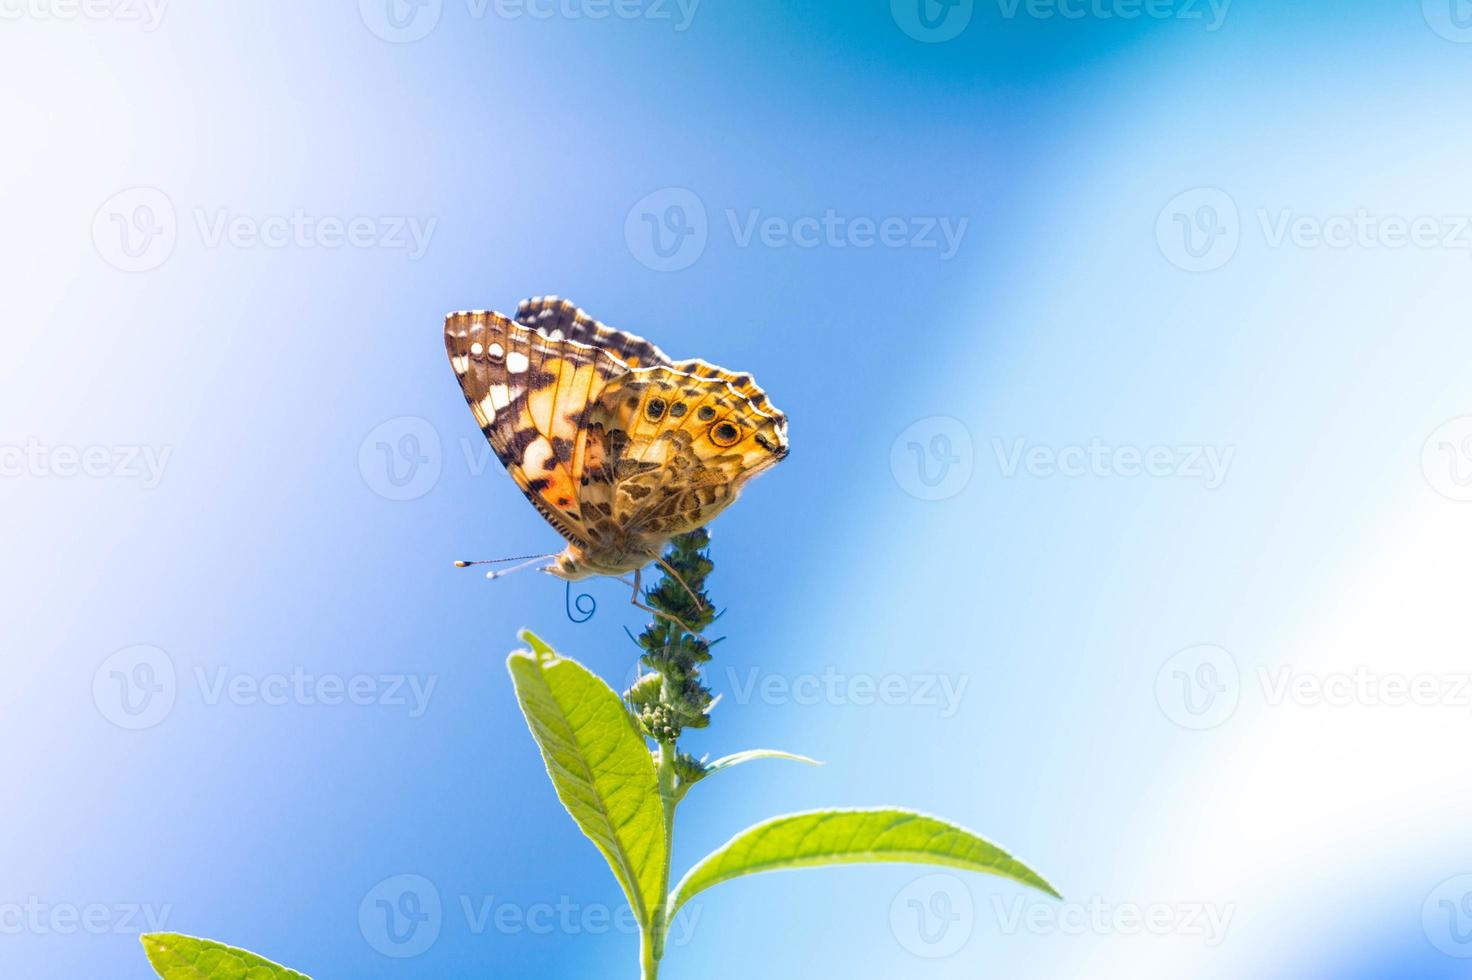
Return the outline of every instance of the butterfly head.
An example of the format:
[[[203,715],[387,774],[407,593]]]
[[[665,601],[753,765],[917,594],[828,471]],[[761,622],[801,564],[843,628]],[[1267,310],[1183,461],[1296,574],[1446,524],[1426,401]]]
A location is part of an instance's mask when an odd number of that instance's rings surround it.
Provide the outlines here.
[[[543,569],[547,573],[565,581],[577,581],[597,574],[583,562],[581,555],[570,547],[555,557],[554,561]]]

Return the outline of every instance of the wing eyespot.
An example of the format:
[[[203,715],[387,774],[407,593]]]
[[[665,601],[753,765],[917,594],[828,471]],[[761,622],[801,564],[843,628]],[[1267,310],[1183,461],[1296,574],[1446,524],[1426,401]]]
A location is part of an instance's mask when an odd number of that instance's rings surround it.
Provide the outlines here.
[[[739,442],[741,438],[741,431],[738,426],[729,421],[722,421],[711,427],[709,431],[709,437],[714,444],[722,448],[729,448]]]

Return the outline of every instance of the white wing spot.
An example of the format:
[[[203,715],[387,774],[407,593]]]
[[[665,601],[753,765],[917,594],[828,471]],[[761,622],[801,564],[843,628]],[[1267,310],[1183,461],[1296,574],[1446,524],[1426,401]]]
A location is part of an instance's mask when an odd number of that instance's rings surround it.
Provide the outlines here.
[[[484,346],[478,341],[471,344],[470,351],[471,355],[479,357],[484,351]]]
[[[525,471],[539,473],[545,468],[544,464],[553,458],[553,450],[551,445],[545,437],[541,437],[530,443],[525,451],[521,465]]]
[[[489,349],[489,353],[492,358],[499,359],[503,358],[505,354],[504,348],[498,343],[492,343]]]
[[[512,352],[507,358],[507,368],[510,373],[522,373],[528,370],[529,364],[529,359],[524,353],[518,352]]]

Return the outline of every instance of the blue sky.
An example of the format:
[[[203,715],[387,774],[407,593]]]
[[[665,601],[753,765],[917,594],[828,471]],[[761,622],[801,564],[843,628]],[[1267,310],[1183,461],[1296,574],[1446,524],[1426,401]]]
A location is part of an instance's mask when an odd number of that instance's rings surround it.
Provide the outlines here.
[[[1472,515],[1468,144],[1451,107],[1472,71],[1472,20],[1457,4],[911,0],[795,4],[470,0],[216,7],[31,1],[4,9],[0,277],[5,316],[0,452],[8,683],[0,686],[0,734],[13,749],[0,846],[0,973],[29,977],[148,977],[134,937],[149,921],[253,948],[317,977],[628,976],[637,943],[617,926],[618,887],[555,802],[501,666],[526,625],[622,686],[634,656],[624,587],[595,582],[592,620],[570,622],[561,583],[530,575],[491,584],[448,563],[558,547],[484,447],[442,354],[442,315],[555,292],[665,348],[752,373],[791,419],[792,455],[713,526],[723,642],[708,678],[723,699],[697,753],[770,745],[824,758],[825,768],[752,766],[701,786],[683,810],[675,861],[682,868],[753,820],[814,806],[894,803],[948,816],[1002,843],[1051,878],[1068,901],[1052,906],[1003,881],[898,867],[819,871],[734,882],[701,897],[667,975],[917,977],[1453,977],[1472,950],[1467,784],[1458,761],[1472,710],[1464,619]],[[411,893],[436,927],[397,944],[362,910]]]

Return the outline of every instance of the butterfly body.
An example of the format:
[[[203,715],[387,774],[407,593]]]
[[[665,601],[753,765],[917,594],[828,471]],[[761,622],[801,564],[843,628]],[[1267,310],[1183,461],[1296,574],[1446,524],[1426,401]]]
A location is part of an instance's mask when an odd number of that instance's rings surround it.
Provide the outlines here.
[[[700,360],[674,361],[647,340],[597,323],[568,301],[550,297],[524,301],[514,320],[490,311],[455,312],[446,317],[445,339],[450,361],[469,406],[502,464],[535,508],[567,540],[567,548],[543,570],[567,580],[635,573],[658,559],[669,539],[707,524],[735,500],[746,483],[784,458],[788,451],[786,419],[748,375],[730,372]]]
[[[553,563],[545,568],[546,572],[563,580],[574,581],[597,576],[619,577],[642,569],[658,559],[664,542],[660,542],[659,546],[640,549],[629,547],[599,547],[587,552],[570,545],[553,559]]]

